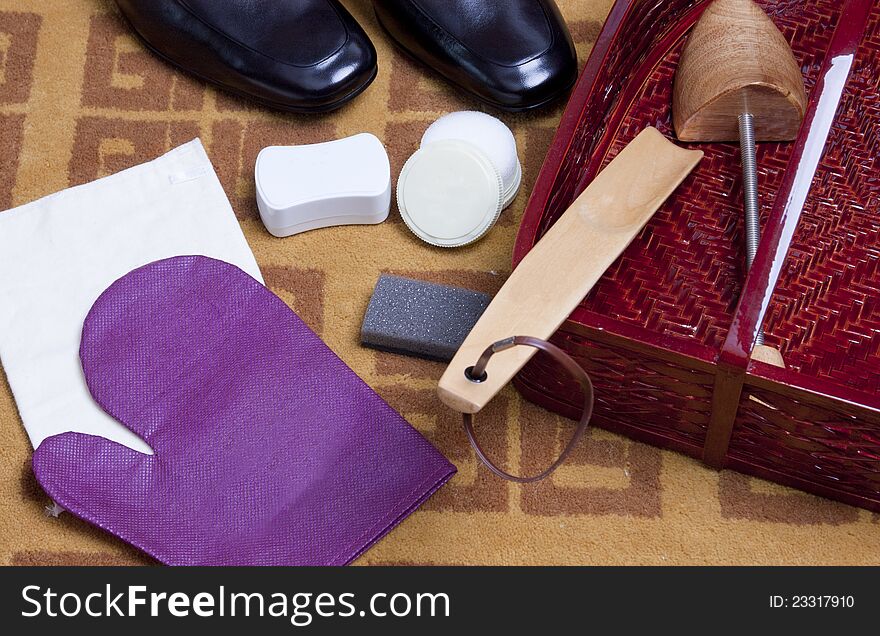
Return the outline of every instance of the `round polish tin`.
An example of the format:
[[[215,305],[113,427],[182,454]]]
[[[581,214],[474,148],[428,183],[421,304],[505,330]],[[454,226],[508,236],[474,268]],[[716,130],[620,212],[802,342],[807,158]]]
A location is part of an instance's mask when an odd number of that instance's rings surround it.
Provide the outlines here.
[[[488,156],[476,146],[461,140],[439,140],[426,145],[415,152],[404,165],[397,183],[397,199],[402,218],[411,231],[427,243],[441,247],[455,247],[467,245],[481,238],[495,223],[503,209],[504,197],[504,186],[498,170]]]

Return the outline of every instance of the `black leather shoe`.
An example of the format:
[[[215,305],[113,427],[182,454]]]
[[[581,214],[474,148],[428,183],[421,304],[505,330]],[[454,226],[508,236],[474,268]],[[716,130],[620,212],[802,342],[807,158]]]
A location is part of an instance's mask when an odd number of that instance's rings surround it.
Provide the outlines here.
[[[569,31],[553,0],[372,0],[379,21],[392,38],[408,53],[479,99],[501,109],[519,111],[539,107],[567,93],[577,79],[577,57]]]
[[[150,49],[168,61],[203,79],[272,107],[295,112],[321,112],[338,108],[364,90],[375,78],[377,67],[375,50],[367,35],[337,0],[275,0],[264,2],[241,0],[117,0],[118,6]]]

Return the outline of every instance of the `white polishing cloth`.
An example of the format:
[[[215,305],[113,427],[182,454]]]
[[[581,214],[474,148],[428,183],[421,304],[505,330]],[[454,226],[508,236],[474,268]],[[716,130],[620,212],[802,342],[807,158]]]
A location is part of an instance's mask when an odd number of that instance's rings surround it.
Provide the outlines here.
[[[85,384],[78,353],[83,322],[94,301],[111,283],[133,269],[153,261],[178,255],[203,255],[233,263],[262,282],[258,266],[200,141],[196,139],[171,151],[157,159],[85,185],[71,188],[0,214],[0,357],[21,417],[34,449],[47,437],[69,431],[99,435],[143,452],[152,452],[144,442],[102,410],[91,397]]]

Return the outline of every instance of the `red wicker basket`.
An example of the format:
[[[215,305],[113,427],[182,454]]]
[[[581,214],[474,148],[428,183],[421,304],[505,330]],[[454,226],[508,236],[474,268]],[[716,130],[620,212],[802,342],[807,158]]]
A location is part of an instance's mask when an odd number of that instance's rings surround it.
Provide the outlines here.
[[[759,2],[790,41],[804,73],[810,106],[796,143],[758,145],[763,237],[752,272],[745,278],[740,166],[736,144],[701,144],[706,157],[552,338],[588,371],[597,389],[594,424],[697,457],[714,467],[728,467],[880,512],[880,131],[880,0],[780,0]],[[653,125],[674,139],[670,121],[672,80],[683,41],[709,0],[617,0],[568,105],[525,213],[514,252],[515,266],[604,165],[645,126]],[[516,386],[528,399],[570,417],[579,417],[580,399],[577,386],[546,358],[537,355],[517,377]],[[761,322],[768,344],[781,350],[788,368],[782,369],[749,359]]]

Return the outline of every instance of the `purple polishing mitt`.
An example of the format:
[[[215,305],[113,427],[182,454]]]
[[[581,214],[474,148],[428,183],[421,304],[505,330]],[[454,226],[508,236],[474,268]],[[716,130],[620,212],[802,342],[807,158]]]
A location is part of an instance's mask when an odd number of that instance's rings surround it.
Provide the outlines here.
[[[46,439],[34,453],[33,468],[46,493],[70,512],[114,534],[168,564],[229,565],[337,565],[349,563],[402,520],[454,474],[456,468],[345,365],[278,297],[235,266],[203,256],[164,259],[133,271],[111,285],[94,304],[85,322],[80,353],[88,388],[101,407],[149,443],[155,454],[145,455],[104,438],[69,432]]]

